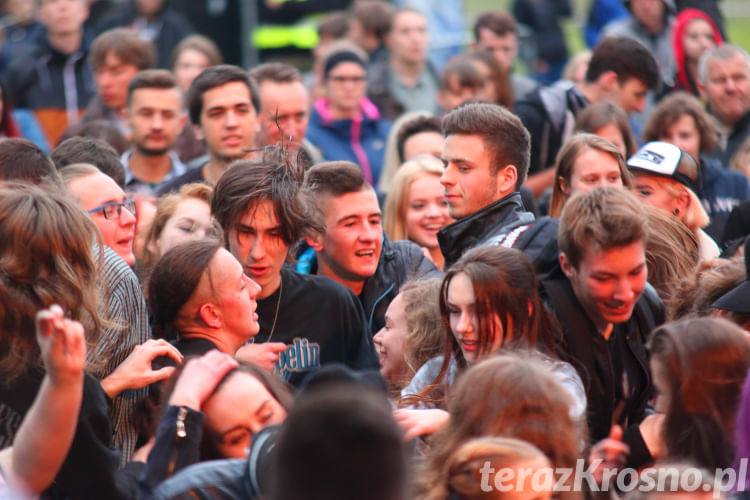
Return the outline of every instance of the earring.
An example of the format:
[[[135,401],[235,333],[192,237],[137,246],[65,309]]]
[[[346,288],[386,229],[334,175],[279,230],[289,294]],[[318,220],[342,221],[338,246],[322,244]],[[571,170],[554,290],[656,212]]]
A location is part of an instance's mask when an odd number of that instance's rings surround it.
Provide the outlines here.
[[[677,208],[676,207],[673,211],[673,213],[675,216],[679,216],[680,212],[681,211]]]

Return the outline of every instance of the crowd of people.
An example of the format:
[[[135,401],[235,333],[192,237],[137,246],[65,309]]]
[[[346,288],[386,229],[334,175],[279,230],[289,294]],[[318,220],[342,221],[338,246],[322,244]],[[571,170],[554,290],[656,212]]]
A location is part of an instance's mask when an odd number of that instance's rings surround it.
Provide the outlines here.
[[[648,487],[649,472],[693,476],[695,489],[678,482],[682,494],[745,497],[750,443],[750,57],[744,48],[727,43],[723,21],[707,1],[627,0],[612,20],[591,33],[591,52],[571,58],[552,25],[570,13],[569,1],[516,0],[512,11],[483,11],[473,24],[474,42],[439,65],[427,55],[433,12],[423,6],[363,0],[321,19],[311,72],[274,60],[249,68],[223,63],[222,52],[167,2],[138,0],[92,20],[88,0],[41,0],[11,41],[0,54],[0,498],[86,499],[459,500],[585,498],[655,499],[666,487]],[[529,77],[515,70],[524,41],[519,22],[532,31],[538,57]],[[591,472],[587,482],[563,473],[582,466]],[[632,488],[619,481],[632,470]]]

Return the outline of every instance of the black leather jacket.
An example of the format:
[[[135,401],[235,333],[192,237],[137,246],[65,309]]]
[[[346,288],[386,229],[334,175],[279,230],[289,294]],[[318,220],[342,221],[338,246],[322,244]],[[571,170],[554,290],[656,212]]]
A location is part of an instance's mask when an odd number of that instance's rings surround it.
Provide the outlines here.
[[[445,259],[445,269],[457,261],[466,250],[483,244],[500,243],[514,230],[523,226],[527,226],[534,222],[534,217],[532,213],[525,210],[519,192],[514,192],[488,206],[441,229],[438,233],[438,239],[441,251]]]

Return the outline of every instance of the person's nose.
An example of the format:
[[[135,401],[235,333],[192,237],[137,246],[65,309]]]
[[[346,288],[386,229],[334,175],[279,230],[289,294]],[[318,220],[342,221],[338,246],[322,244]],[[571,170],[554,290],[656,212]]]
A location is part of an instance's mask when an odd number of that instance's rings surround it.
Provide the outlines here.
[[[254,281],[250,278],[246,276],[246,281],[247,279],[248,284],[247,288],[248,294],[251,300],[256,300],[257,296],[261,290],[261,286]]]
[[[125,226],[135,224],[136,220],[136,215],[124,206],[122,206],[120,215],[119,219],[120,225]]]
[[[225,126],[228,128],[234,128],[238,126],[239,121],[235,111],[231,110],[230,110],[226,113]]]
[[[456,327],[456,332],[463,334],[470,333],[472,328],[472,316],[466,312],[462,312]]]
[[[382,336],[383,338],[385,328],[381,328],[376,334],[373,338],[373,341],[375,345],[379,347],[382,343]]]
[[[443,172],[440,178],[440,183],[446,188],[450,187],[456,184],[453,175],[453,170],[451,166],[447,166]]]
[[[363,227],[358,236],[360,241],[365,242],[371,242],[375,240],[378,236],[379,231],[373,225],[368,222],[370,221],[365,221],[364,227]]]
[[[265,247],[264,243],[260,237],[256,237],[251,248],[250,255],[256,262],[262,260],[266,254]]]
[[[161,113],[156,112],[153,116],[151,120],[151,125],[152,129],[161,130],[164,125],[164,121]]]
[[[442,217],[443,212],[441,210],[440,206],[436,203],[432,202],[427,204],[426,211],[426,216],[429,218],[438,218]]]
[[[635,296],[635,292],[628,279],[623,279],[619,281],[616,291],[615,289],[614,299],[623,302],[631,302]]]

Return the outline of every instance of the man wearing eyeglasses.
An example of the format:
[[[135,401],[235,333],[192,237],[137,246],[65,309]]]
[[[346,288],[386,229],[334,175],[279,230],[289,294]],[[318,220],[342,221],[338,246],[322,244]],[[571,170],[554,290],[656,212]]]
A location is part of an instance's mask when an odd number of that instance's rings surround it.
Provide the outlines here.
[[[85,164],[78,164],[66,167],[60,171],[68,191],[83,207],[90,215],[102,235],[104,244],[114,250],[131,268],[135,263],[135,257],[133,253],[133,241],[135,236],[136,218],[135,203],[131,198],[127,198],[125,192],[116,184],[114,180],[91,165]]]
[[[367,87],[364,53],[353,44],[350,50],[345,48],[333,50],[326,58],[323,65],[323,77],[327,96],[315,100],[307,130],[307,139],[319,149],[326,161],[349,161],[357,164],[362,170],[368,183],[377,185],[383,161],[385,144],[390,126],[389,122],[382,120],[379,112],[375,105],[365,96]]]

